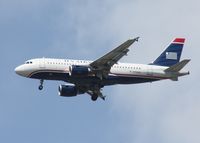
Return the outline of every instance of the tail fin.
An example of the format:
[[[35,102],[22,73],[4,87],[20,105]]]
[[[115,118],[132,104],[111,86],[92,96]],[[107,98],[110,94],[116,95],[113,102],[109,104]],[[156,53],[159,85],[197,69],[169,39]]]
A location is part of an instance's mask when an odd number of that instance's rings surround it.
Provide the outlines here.
[[[170,66],[174,65],[180,61],[180,57],[181,57],[182,50],[185,40],[185,38],[175,38],[165,50],[153,63],[153,65],[166,66]]]

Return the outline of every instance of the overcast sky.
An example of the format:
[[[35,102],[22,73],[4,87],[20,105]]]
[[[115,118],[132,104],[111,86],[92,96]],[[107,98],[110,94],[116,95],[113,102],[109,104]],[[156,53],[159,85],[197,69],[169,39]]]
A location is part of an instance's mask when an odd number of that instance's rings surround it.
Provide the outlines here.
[[[54,0],[50,1],[44,0],[0,0],[0,47],[1,51],[0,62],[1,67],[0,122],[0,142],[7,143],[15,142],[26,143],[45,143],[54,143],[79,142],[114,143],[129,142],[144,143],[148,142],[153,143],[200,143],[200,118],[199,69],[200,71],[199,60],[200,16],[199,1],[195,0],[186,1],[178,0],[155,0],[151,1],[139,0],[83,0]],[[185,69],[192,73],[188,76],[180,78],[178,82],[173,82],[169,80],[152,83],[123,86],[114,86],[104,88],[104,93],[108,95],[106,101],[99,100],[96,102],[92,102],[89,96],[85,95],[72,98],[65,98],[57,96],[58,86],[64,82],[45,81],[43,91],[38,91],[39,81],[20,77],[14,73],[14,68],[28,59],[40,57],[83,59],[93,60],[96,59],[128,39],[136,36],[140,36],[140,40],[132,46],[128,56],[123,58],[121,62],[145,63],[149,63],[155,59],[164,49],[167,44],[175,37],[185,37],[186,41],[181,59],[188,58],[192,59]]]

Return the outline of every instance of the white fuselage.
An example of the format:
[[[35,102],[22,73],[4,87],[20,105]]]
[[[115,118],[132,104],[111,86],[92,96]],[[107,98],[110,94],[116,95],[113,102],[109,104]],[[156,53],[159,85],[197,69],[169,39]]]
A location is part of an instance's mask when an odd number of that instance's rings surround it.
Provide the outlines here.
[[[55,72],[69,73],[69,67],[73,65],[81,65],[88,66],[92,61],[81,60],[61,59],[41,58],[37,58],[39,59],[34,59],[26,61],[25,64],[19,66],[15,69],[16,73],[20,74],[21,76],[30,77],[34,74],[38,72],[48,71]],[[123,63],[119,63],[112,66],[109,76],[110,75],[122,75],[128,77],[136,76],[139,77],[159,79],[170,79],[173,75],[169,73],[165,73],[167,72],[163,71],[169,67],[150,65],[141,64]]]

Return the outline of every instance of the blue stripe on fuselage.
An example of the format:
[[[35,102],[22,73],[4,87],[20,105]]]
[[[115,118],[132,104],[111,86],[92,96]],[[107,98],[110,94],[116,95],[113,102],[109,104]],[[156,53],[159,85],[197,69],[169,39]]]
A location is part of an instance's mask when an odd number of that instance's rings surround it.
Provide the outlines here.
[[[107,78],[107,79],[100,80],[99,78],[93,76],[87,77],[72,77],[67,73],[62,72],[64,71],[39,71],[32,73],[29,77],[31,78],[49,80],[59,80],[71,83],[86,84],[97,84],[106,85],[123,84],[134,84],[138,83],[151,82],[159,80],[163,79],[162,78],[154,77],[142,77],[137,75],[133,76],[135,75],[109,75]]]

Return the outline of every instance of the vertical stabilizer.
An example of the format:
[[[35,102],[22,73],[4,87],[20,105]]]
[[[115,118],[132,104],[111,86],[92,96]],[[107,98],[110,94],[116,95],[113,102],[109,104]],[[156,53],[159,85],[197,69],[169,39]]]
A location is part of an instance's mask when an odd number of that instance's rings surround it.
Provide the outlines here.
[[[153,63],[153,65],[166,66],[171,66],[177,64],[180,60],[181,55],[183,47],[185,40],[185,38],[175,38],[169,45],[165,50]]]

